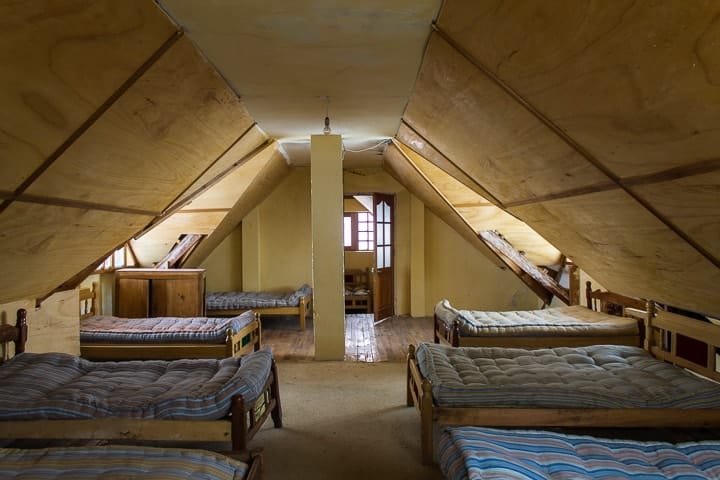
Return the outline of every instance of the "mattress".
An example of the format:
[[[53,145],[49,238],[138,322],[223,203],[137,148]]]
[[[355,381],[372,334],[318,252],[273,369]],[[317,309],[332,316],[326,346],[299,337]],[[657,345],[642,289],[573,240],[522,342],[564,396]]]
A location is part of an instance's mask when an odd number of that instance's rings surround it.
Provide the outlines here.
[[[432,382],[433,399],[437,405],[446,406],[553,408],[720,408],[720,385],[692,374],[680,368],[654,358],[641,348],[628,346],[600,345],[529,350],[513,348],[481,347],[454,347],[422,342],[417,348],[416,356],[421,373]]]
[[[616,316],[594,311],[582,306],[573,306],[525,311],[491,311],[457,310],[445,299],[435,305],[435,315],[451,327],[456,318],[459,322],[461,336],[494,336],[498,335],[513,336],[544,336],[553,335],[578,336],[639,335],[639,327],[636,319]]]
[[[224,344],[230,328],[235,334],[254,320],[254,314],[251,310],[237,316],[228,318],[187,317],[122,318],[109,316],[96,316],[80,320],[80,342],[85,343],[197,343]]]
[[[74,447],[31,449],[0,449],[0,478],[21,480],[28,479],[81,479],[134,478],[171,480],[176,479],[231,480],[245,478],[249,465],[219,454],[207,451],[175,448],[160,448],[125,446],[104,446],[102,447]]]
[[[256,308],[271,308],[294,307],[298,306],[301,298],[309,295],[313,292],[309,285],[304,285],[297,290],[291,293],[259,292],[209,292],[206,296],[206,308],[209,310],[236,310]]]
[[[628,440],[613,440],[540,431],[512,430],[500,430],[476,427],[444,428],[438,444],[438,456],[441,469],[447,480],[477,480],[504,479],[511,480],[550,479],[577,480],[635,478],[646,480],[697,480],[720,479],[720,442],[714,441],[674,444],[662,442],[643,442]]]
[[[232,396],[241,395],[250,403],[258,397],[271,373],[272,355],[269,349],[262,349],[245,356],[220,359],[191,359],[168,361],[157,360],[113,362],[93,362],[71,355],[59,353],[21,353],[0,366],[0,420],[118,418],[212,420],[223,418],[230,412]]]

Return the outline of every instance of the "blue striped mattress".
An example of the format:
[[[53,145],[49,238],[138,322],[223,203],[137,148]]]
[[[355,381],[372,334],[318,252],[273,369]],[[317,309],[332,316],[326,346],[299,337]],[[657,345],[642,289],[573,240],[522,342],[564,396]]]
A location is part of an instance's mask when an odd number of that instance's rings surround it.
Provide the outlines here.
[[[168,448],[124,446],[105,446],[101,447],[64,447],[37,449],[0,449],[0,478],[20,480],[31,479],[45,480],[56,479],[75,479],[140,478],[152,480],[180,480],[191,479],[214,480],[239,480],[245,478],[248,468],[247,464],[219,454],[207,451],[175,448]]]
[[[242,395],[249,403],[257,398],[271,373],[272,355],[270,350],[262,349],[245,356],[220,359],[191,359],[168,361],[157,360],[112,362],[93,362],[71,355],[59,353],[21,353],[0,366],[0,420],[117,418],[211,420],[223,418],[229,413],[233,395]]]
[[[613,440],[541,431],[513,430],[502,430],[474,427],[445,427],[438,443],[438,458],[441,469],[447,480],[535,480],[543,479],[582,480],[598,479],[687,480],[720,479],[720,441],[712,441],[674,444],[661,442],[644,442],[628,440]]]
[[[453,406],[525,408],[720,408],[720,385],[692,374],[680,368],[654,358],[641,348],[628,346],[600,345],[529,350],[513,348],[481,347],[457,347],[421,342],[416,353],[419,368],[424,377],[431,381],[434,402],[441,406]]]
[[[80,341],[84,343],[197,343],[220,344],[225,343],[228,329],[235,334],[254,320],[254,314],[251,310],[230,318],[188,317],[121,318],[112,316],[96,316],[80,320]]]
[[[453,307],[445,298],[436,304],[434,310],[435,316],[451,328],[457,319],[461,335],[468,337],[480,337],[501,335],[508,336],[530,335],[535,336],[576,336],[639,335],[639,330],[637,319],[616,316],[594,311],[582,306],[569,306],[535,310],[499,311],[460,310]]]
[[[206,308],[209,310],[238,310],[256,308],[264,308],[295,307],[299,305],[300,298],[310,295],[312,291],[311,287],[307,283],[294,292],[287,293],[267,292],[209,292],[206,296]]]

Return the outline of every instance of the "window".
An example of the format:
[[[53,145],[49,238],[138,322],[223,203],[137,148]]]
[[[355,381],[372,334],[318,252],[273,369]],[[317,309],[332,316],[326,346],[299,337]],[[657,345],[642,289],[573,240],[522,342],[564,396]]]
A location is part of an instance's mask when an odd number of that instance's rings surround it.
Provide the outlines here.
[[[133,254],[128,244],[125,245],[117,249],[110,255],[96,268],[95,272],[110,272],[122,268],[135,266],[136,264]]]
[[[344,215],[344,244],[345,250],[358,251],[372,251],[374,248],[374,220],[372,214],[368,212],[346,212]]]

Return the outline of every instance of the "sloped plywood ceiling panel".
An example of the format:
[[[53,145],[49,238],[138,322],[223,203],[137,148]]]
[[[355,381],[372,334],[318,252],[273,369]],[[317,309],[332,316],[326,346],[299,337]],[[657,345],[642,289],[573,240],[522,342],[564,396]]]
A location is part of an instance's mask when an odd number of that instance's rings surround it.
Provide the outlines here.
[[[237,97],[210,66],[199,55],[188,39],[182,38],[175,43],[129,90],[28,189],[28,193],[85,201],[97,197],[100,191],[105,204],[160,211],[170,203],[216,159],[251,125],[252,121]]]
[[[12,57],[11,76],[36,71],[45,75],[36,82],[32,79],[27,83],[53,98],[60,116],[70,122],[59,129],[33,109],[37,105],[26,101],[24,89],[17,87],[6,92],[28,138],[16,135],[17,144],[27,145],[34,156],[3,157],[2,164],[7,190],[0,192],[0,263],[5,271],[0,283],[0,303],[25,298],[41,298],[74,279],[147,225],[216,162],[253,123],[240,101],[219,76],[152,2],[100,2],[36,2],[43,7],[29,15],[21,7],[8,13],[16,16],[0,20],[14,26],[18,38],[32,33],[17,33],[23,21],[29,22],[28,28],[38,27],[40,53]]]
[[[98,211],[14,202],[0,216],[0,261],[4,272],[0,279],[0,303],[46,295],[92,261],[99,259],[115,246],[121,243],[149,221],[150,217],[103,211]]]
[[[2,67],[0,78],[0,157],[0,190],[12,191],[20,185],[82,125],[174,33],[175,28],[152,2],[84,1],[49,1],[3,2],[0,6],[0,63]]]
[[[553,243],[565,245],[564,252],[595,278],[595,272],[601,272],[603,276],[599,280],[606,288],[621,292],[631,292],[638,297],[660,299],[667,303],[714,315],[720,314],[717,304],[717,286],[720,281],[720,271],[686,243],[681,241],[656,218],[624,192],[616,190],[551,201],[540,204],[515,207],[511,210],[530,224]],[[607,214],[595,215],[591,212],[602,212]]]
[[[720,312],[720,301],[713,292],[720,270],[717,252],[720,212],[717,177],[720,166],[720,48],[709,48],[720,39],[720,5],[716,2],[666,2],[486,1],[446,0],[404,119],[414,133],[434,146],[456,167],[493,194],[498,204],[522,219],[608,288],[715,315]]]

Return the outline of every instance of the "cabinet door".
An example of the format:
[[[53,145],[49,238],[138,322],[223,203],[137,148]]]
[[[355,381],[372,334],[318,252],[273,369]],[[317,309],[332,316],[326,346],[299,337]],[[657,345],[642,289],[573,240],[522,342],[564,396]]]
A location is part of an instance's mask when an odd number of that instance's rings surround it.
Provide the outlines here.
[[[188,276],[188,278],[160,279],[152,279],[152,316],[193,317],[203,315],[204,296],[200,295],[200,287],[202,279],[197,276]]]
[[[150,283],[148,279],[121,278],[117,278],[116,283],[116,294],[115,315],[119,317],[128,318],[141,318],[148,317],[150,313],[150,303],[149,299]]]

